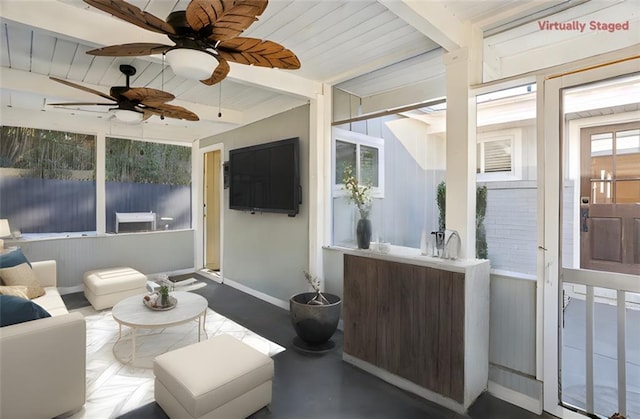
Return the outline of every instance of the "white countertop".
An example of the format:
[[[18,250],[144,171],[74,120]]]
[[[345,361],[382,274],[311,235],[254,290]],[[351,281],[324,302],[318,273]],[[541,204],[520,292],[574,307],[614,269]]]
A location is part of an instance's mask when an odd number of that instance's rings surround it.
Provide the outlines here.
[[[363,249],[349,248],[338,246],[327,246],[326,249],[337,251],[347,254],[378,259],[431,267],[444,270],[464,273],[468,268],[472,268],[489,262],[488,260],[482,259],[447,259],[422,255],[420,249],[401,246],[391,245],[388,253],[383,253],[375,249],[375,243],[372,243],[370,249]]]

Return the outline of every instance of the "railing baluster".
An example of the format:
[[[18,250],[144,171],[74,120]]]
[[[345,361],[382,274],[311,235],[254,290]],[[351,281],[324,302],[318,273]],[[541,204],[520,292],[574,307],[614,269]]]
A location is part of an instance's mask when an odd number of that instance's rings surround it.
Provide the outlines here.
[[[588,285],[586,291],[586,344],[585,348],[586,356],[586,412],[594,414],[594,379],[593,375],[594,357],[594,290],[593,286]]]
[[[626,417],[627,413],[626,408],[626,342],[626,294],[624,290],[617,290],[617,351],[618,373],[618,410],[620,414]]]

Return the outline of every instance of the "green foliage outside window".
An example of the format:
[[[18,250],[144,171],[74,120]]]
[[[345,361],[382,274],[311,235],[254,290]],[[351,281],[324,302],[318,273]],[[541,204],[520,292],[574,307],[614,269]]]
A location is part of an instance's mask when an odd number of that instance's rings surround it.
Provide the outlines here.
[[[19,127],[1,126],[0,131],[0,167],[15,169],[21,169],[19,176],[47,179],[95,179],[95,136],[91,135]]]
[[[115,138],[107,138],[106,147],[106,180],[113,182],[145,183],[154,184],[191,185],[191,147]]]
[[[486,231],[484,225],[484,221],[486,213],[487,201],[487,185],[478,186],[476,190],[476,257],[480,259],[488,259],[488,249],[486,237]],[[439,211],[439,216],[438,223],[440,231],[445,231],[446,197],[446,183],[443,181],[437,186],[436,201]]]

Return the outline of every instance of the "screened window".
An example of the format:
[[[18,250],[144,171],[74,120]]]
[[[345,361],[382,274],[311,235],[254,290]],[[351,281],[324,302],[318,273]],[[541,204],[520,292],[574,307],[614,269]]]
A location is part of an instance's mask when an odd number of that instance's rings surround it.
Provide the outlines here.
[[[106,138],[106,176],[105,195],[107,219],[106,224],[107,232],[119,232],[180,229],[191,227],[191,148],[186,146],[113,138]]]
[[[0,143],[0,218],[8,219],[12,231],[19,231],[24,234],[38,233],[96,232],[96,185],[95,180],[96,158],[96,141],[95,136],[83,134],[19,127],[1,126]]]

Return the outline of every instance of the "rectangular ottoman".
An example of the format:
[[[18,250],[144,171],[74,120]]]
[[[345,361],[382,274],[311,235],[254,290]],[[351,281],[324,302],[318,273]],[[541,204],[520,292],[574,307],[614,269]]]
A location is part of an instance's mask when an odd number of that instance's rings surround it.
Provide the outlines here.
[[[146,293],[147,277],[143,274],[134,269],[126,267],[117,267],[113,268],[103,269],[85,272],[83,279],[84,285],[84,294],[91,304],[97,310],[112,307],[123,299],[133,295]]]
[[[270,403],[272,396],[272,382],[274,371],[274,361],[269,357],[229,335],[218,335],[210,339],[165,353],[154,359],[155,388],[154,392],[156,401],[170,418],[243,419]]]

